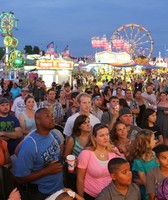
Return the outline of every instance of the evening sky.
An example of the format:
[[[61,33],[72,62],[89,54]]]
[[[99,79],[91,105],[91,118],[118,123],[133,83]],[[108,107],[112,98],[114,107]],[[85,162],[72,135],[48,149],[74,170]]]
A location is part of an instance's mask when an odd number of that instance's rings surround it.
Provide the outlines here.
[[[168,27],[167,23],[168,17],[168,0],[0,0],[0,13],[5,12],[13,11],[15,15],[19,20],[18,25],[18,30],[13,32],[14,36],[19,39],[19,49],[23,50],[24,46],[27,45],[37,46],[45,50],[48,43],[54,41],[55,47],[57,46],[58,52],[61,52],[68,45],[73,56],[78,56],[94,55],[95,51],[91,45],[91,38],[94,36],[102,36],[106,34],[108,40],[117,28],[121,27],[124,24],[128,24],[133,23],[142,25],[148,30],[149,30],[154,41],[154,56],[158,56],[159,50],[164,58],[168,48]],[[0,36],[0,46],[3,46],[3,38]]]

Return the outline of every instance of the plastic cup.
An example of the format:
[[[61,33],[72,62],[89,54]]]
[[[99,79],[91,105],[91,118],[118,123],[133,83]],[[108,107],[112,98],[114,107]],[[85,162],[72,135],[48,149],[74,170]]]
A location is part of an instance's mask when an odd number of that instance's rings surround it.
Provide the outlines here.
[[[71,174],[74,170],[75,160],[75,156],[73,155],[69,155],[66,157],[68,166],[68,172],[71,172]]]

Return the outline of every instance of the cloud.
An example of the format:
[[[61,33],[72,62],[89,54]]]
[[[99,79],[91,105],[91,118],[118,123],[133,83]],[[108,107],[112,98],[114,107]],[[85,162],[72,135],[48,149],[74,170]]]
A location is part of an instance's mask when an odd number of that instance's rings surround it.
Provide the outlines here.
[[[91,37],[95,35],[100,36],[106,33],[108,40],[116,29],[123,25],[123,24],[132,23],[140,24],[150,31],[156,43],[168,43],[167,38],[167,34],[168,30],[166,26],[168,17],[167,9],[165,9],[168,5],[168,1],[148,0],[125,0],[121,1],[115,0],[86,0],[84,1],[76,0],[5,0],[0,0],[0,6],[1,10],[6,12],[13,11],[19,20],[18,27],[18,31],[13,32],[19,39],[19,44],[21,48],[27,44],[43,44],[44,48],[49,41],[55,41],[60,47],[60,49],[69,44],[73,47],[72,52],[80,54],[87,52],[94,52],[90,43]],[[0,38],[0,46],[3,45],[2,38]]]

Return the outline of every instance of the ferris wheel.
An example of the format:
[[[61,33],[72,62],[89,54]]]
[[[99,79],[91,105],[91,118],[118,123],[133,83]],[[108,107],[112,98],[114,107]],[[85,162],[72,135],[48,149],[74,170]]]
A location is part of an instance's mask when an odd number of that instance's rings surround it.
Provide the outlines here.
[[[153,53],[153,47],[154,43],[150,33],[148,30],[141,25],[135,24],[125,24],[116,30],[111,37],[111,45],[112,51],[116,52],[120,52],[124,51],[131,55],[133,59],[134,58],[142,56],[143,56],[149,59],[150,57]]]
[[[22,54],[21,51],[17,50],[14,50],[10,52],[9,59],[9,63],[12,67],[14,61],[17,57],[21,57]]]
[[[2,32],[2,34],[6,34],[9,35],[11,34],[13,29],[17,29],[17,25],[18,19],[15,18],[17,17],[15,17],[13,12],[8,13],[6,12],[2,12],[2,14],[0,14],[0,32]]]

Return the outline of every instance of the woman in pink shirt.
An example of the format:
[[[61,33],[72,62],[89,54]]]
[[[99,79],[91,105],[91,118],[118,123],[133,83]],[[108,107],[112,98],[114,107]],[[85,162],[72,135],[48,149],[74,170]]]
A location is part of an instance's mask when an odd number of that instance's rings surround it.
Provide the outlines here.
[[[88,200],[94,200],[99,193],[111,182],[111,179],[107,166],[109,160],[116,157],[121,157],[121,156],[117,148],[113,146],[110,142],[109,131],[107,126],[101,123],[94,125],[92,134],[91,134],[89,143],[86,149],[81,152],[78,157],[77,172],[77,190],[78,194]]]

